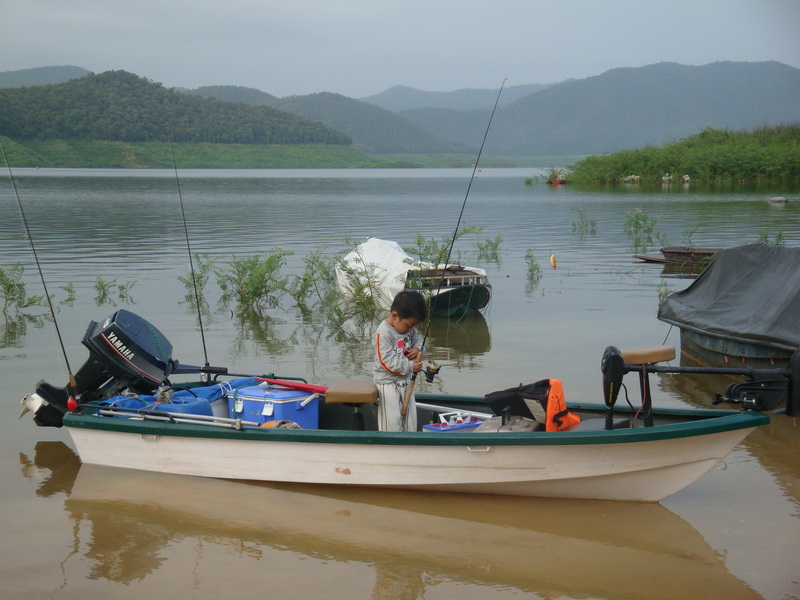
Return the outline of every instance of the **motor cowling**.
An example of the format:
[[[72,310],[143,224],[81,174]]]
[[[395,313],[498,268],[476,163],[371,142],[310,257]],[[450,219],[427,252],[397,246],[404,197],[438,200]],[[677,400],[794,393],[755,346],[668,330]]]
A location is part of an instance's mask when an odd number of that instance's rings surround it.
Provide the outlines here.
[[[37,384],[36,395],[43,400],[34,413],[34,420],[38,425],[60,427],[63,423],[63,417],[69,410],[67,406],[70,396],[78,397],[82,403],[115,395],[126,389],[149,395],[170,376],[179,363],[172,358],[172,345],[156,327],[141,317],[121,308],[102,322],[91,321],[81,342],[89,349],[89,357],[75,375],[75,390],[71,386],[57,387],[43,380]]]

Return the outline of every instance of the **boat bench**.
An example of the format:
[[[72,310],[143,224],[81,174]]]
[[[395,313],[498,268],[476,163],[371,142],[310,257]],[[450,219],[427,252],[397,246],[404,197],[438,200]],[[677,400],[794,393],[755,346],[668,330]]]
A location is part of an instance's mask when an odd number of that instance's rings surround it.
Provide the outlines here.
[[[637,369],[630,369],[638,372],[642,397],[643,414],[642,418],[646,427],[654,426],[654,422],[652,410],[652,399],[650,390],[649,377],[645,365],[674,360],[676,355],[674,346],[658,345],[651,345],[619,350],[621,355],[627,367],[642,367]]]
[[[360,407],[365,404],[372,404],[376,402],[378,398],[378,390],[376,386],[372,381],[362,380],[353,380],[336,382],[327,389],[324,396],[326,404],[343,404],[353,408],[353,419],[352,430],[364,431],[364,417]]]
[[[648,345],[619,350],[623,359],[628,365],[635,365],[654,364],[660,362],[670,361],[675,359],[676,353],[674,346],[658,345]]]

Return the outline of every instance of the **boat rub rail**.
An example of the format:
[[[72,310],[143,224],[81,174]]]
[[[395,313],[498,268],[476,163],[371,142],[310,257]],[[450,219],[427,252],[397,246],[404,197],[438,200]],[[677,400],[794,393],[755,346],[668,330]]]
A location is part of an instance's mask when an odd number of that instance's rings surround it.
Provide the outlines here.
[[[755,411],[696,409],[697,420],[643,427],[610,430],[543,432],[500,432],[496,433],[450,432],[446,435],[433,435],[423,432],[394,432],[257,428],[228,429],[204,425],[136,419],[115,419],[114,430],[134,434],[157,436],[161,433],[176,436],[212,438],[310,443],[439,446],[464,446],[473,441],[482,446],[545,445],[631,443],[696,436],[741,429],[752,428],[769,423],[769,416]],[[65,427],[108,430],[108,417],[71,413],[64,416]],[[585,405],[577,404],[573,407],[575,411],[590,410],[599,416],[605,408],[601,405]],[[660,415],[686,415],[686,409],[661,409]]]

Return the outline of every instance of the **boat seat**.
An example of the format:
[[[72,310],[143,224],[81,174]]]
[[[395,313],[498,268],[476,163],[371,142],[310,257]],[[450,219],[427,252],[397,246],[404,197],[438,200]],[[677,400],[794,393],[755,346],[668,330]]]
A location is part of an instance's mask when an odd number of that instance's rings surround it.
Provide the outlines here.
[[[325,404],[340,403],[351,405],[371,404],[376,402],[378,398],[378,390],[376,386],[372,381],[357,380],[355,381],[343,381],[337,382],[330,386],[325,393]]]
[[[376,402],[378,398],[378,390],[375,384],[371,381],[359,380],[353,381],[343,381],[337,382],[330,386],[325,393],[325,404],[342,404],[353,408],[352,423],[351,429],[357,431],[363,431],[365,428],[364,416],[361,409],[364,404],[372,404]]]
[[[655,363],[674,360],[676,355],[674,346],[658,345],[649,345],[619,350],[626,364],[633,365],[653,364]]]

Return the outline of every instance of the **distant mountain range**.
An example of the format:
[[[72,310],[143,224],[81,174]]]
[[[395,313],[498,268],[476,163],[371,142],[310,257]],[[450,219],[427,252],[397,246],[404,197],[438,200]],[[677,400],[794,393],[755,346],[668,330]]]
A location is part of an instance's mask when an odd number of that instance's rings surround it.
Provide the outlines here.
[[[44,85],[62,83],[72,79],[82,77],[89,74],[89,71],[80,67],[72,66],[51,66],[14,71],[0,72],[0,88]]]
[[[395,112],[419,108],[441,108],[467,111],[472,110],[484,110],[493,106],[498,94],[499,89],[464,89],[448,92],[438,92],[424,91],[405,86],[395,86],[376,95],[359,99],[365,102],[376,104],[388,110]],[[504,87],[503,92],[500,98],[499,107],[524,97],[538,92],[555,84],[529,84]]]
[[[593,77],[550,84],[534,84],[504,87],[484,153],[495,156],[516,156],[605,153],[663,143],[689,136],[707,127],[747,130],[764,125],[800,122],[800,69],[775,62],[719,62],[701,66],[661,63],[643,67],[614,69]],[[427,92],[398,85],[372,97],[355,99],[327,92],[278,98],[260,90],[237,86],[209,86],[180,92],[231,102],[264,105],[320,122],[347,135],[358,149],[377,154],[414,154],[473,153],[479,146],[499,90],[469,89],[446,92]],[[54,83],[89,73],[77,67],[48,67],[0,74],[0,87]]]

